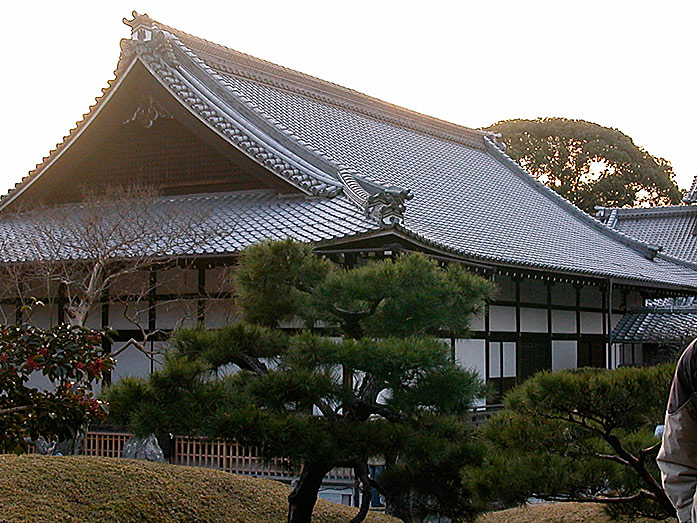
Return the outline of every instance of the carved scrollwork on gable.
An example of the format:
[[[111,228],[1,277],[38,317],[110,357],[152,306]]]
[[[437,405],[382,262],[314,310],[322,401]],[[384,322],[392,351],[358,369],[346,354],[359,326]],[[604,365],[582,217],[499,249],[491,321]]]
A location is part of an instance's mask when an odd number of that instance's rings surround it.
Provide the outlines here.
[[[141,104],[136,108],[132,116],[122,122],[124,125],[132,122],[136,122],[140,124],[146,129],[151,128],[155,121],[161,118],[172,118],[174,117],[165,110],[151,97],[149,97],[148,101]]]
[[[316,196],[333,197],[341,193],[343,188],[340,184],[330,184],[305,173],[285,160],[265,148],[263,144],[252,138],[239,128],[216,108],[211,105],[189,84],[183,80],[178,70],[182,66],[180,59],[187,63],[195,58],[168,33],[153,25],[151,39],[142,41],[133,38],[125,50],[137,53],[141,59],[180,100],[208,124],[224,136],[234,145],[263,165],[308,193]]]

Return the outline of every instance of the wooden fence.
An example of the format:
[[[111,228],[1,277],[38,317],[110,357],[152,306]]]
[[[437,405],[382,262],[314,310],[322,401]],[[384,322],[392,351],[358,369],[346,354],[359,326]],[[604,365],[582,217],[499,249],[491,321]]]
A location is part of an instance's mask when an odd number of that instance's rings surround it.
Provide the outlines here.
[[[298,475],[298,471],[290,469],[287,462],[281,459],[263,460],[254,449],[234,443],[197,437],[175,436],[172,445],[171,463],[183,465],[217,469],[238,474],[289,481]],[[124,432],[100,432],[87,432],[81,453],[88,456],[121,457],[124,445],[133,434]],[[352,468],[336,468],[329,473],[326,479],[330,482],[345,484],[353,484],[354,478]]]

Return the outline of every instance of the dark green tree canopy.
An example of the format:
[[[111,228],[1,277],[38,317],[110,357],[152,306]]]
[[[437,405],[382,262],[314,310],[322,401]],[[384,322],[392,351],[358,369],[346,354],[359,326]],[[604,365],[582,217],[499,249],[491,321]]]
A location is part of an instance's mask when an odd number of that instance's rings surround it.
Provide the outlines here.
[[[505,399],[506,409],[491,418],[485,427],[484,436],[489,447],[483,468],[464,471],[476,485],[473,489],[482,495],[509,504],[521,504],[531,497],[554,501],[604,502],[614,514],[664,518],[675,513],[661,485],[655,459],[661,441],[654,436],[655,426],[662,422],[674,367],[669,365],[644,368],[622,368],[614,370],[587,368],[567,371],[538,373],[510,392]]]
[[[454,363],[448,345],[436,338],[446,333],[465,334],[469,315],[479,310],[493,291],[492,283],[455,265],[445,268],[423,255],[409,254],[345,269],[317,257],[310,246],[289,241],[260,243],[244,250],[235,277],[237,296],[245,321],[217,330],[183,330],[174,334],[164,368],[145,379],[122,380],[107,391],[112,423],[128,426],[139,433],[184,432],[234,440],[255,447],[267,458],[277,457],[302,467],[298,484],[289,498],[289,522],[309,522],[322,479],[334,467],[352,467],[363,491],[363,504],[355,522],[361,521],[368,510],[371,487],[379,488],[406,522],[419,514],[438,513],[456,518],[473,513],[460,492],[462,485],[459,470],[463,459],[478,456],[464,419],[474,399],[485,393],[477,374]],[[371,457],[383,457],[387,467],[382,481],[368,478],[368,462]],[[283,320],[303,318],[306,329],[298,333],[277,329]],[[448,480],[440,484],[433,479],[440,475]]]
[[[513,119],[492,124],[487,129],[501,134],[506,147],[506,153],[537,178],[583,210],[592,214],[595,206],[620,207],[679,204],[682,195],[675,182],[672,168],[669,162],[662,158],[655,157],[634,143],[631,138],[618,130],[601,126],[592,122],[562,118],[540,118],[535,120]]]

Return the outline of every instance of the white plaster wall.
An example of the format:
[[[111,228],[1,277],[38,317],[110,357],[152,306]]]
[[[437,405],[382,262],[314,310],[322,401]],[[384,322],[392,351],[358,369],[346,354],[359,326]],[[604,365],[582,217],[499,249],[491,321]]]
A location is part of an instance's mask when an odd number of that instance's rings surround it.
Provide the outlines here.
[[[494,332],[516,332],[516,317],[515,313],[516,311],[515,307],[503,306],[498,306],[492,305],[490,308],[490,329]]]
[[[30,314],[25,312],[25,321],[28,323],[41,328],[49,328],[56,325],[58,321],[58,305],[48,304],[43,306],[36,306]]]
[[[516,342],[490,342],[489,349],[489,374],[491,378],[501,378],[501,365],[500,358],[503,354],[503,365],[502,369],[504,378],[516,376]]]
[[[122,275],[122,276],[115,280],[110,289],[110,294],[113,296],[124,295],[133,295],[140,296],[148,292],[150,285],[150,271],[136,271],[129,274]]]
[[[586,312],[582,311],[580,314],[581,332],[583,334],[602,334],[603,330],[602,322],[603,318],[602,313]]]
[[[485,311],[480,312],[471,316],[469,320],[469,326],[471,330],[476,331],[485,331]]]
[[[140,302],[129,302],[127,303],[117,302],[109,304],[109,312],[108,325],[117,330],[124,329],[137,329],[138,326],[147,327],[148,325],[149,311],[148,313],[149,305],[147,301]],[[101,318],[101,311],[98,307],[94,312],[98,312],[98,317]],[[127,317],[132,319],[134,321],[129,321]]]
[[[503,374],[504,378],[516,376],[516,365],[517,367],[516,358],[517,358],[516,351],[516,342],[503,342],[503,353],[504,357]]]
[[[599,287],[591,286],[586,286],[581,288],[580,293],[580,303],[581,307],[595,307],[600,308],[603,306],[602,291]]]
[[[26,386],[30,388],[36,388],[42,391],[52,391],[56,389],[47,377],[43,376],[40,372],[33,372],[29,377]]]
[[[131,346],[116,357],[116,361],[112,373],[112,382],[115,382],[126,377],[144,377],[150,374],[151,363],[149,357],[134,346]],[[115,342],[112,346],[112,352],[115,352],[124,346],[126,342]],[[150,350],[149,343],[147,349]]]
[[[41,277],[37,279],[29,280],[23,280],[22,282],[24,290],[24,296],[30,296],[44,301],[48,297],[57,295],[58,284],[53,282],[49,283]]]
[[[195,293],[198,291],[198,271],[193,269],[173,268],[157,272],[157,294],[172,294]]]
[[[15,316],[16,306],[11,304],[4,304],[0,306],[0,324],[14,324],[16,318]]]
[[[217,267],[206,270],[206,291],[209,295],[213,295],[218,292],[232,292],[234,288],[231,277],[232,267]]]
[[[455,348],[456,362],[464,368],[476,371],[482,381],[486,381],[486,340],[478,339],[456,339],[455,344]],[[474,407],[486,406],[486,398],[479,398],[474,401]]]
[[[521,332],[532,332],[543,333],[547,332],[548,327],[547,324],[547,309],[535,309],[522,307],[520,311]]]
[[[611,317],[610,328],[612,330],[619,323],[623,316],[622,314],[618,313],[616,314],[611,314],[610,319]]]
[[[174,301],[159,303],[156,307],[156,328],[161,329],[170,329],[195,327],[197,323],[197,317],[198,305],[197,300],[174,300]]]
[[[482,380],[486,380],[486,340],[478,339],[457,339],[455,342],[455,350],[456,362],[464,368],[473,370],[477,372]]]
[[[552,310],[552,333],[576,333],[576,316],[575,311],[557,310]]]
[[[552,305],[562,305],[575,306],[576,300],[576,290],[571,283],[563,282],[556,282],[552,287]]]
[[[240,319],[239,311],[236,308],[234,300],[230,299],[220,300],[215,300],[211,299],[206,301],[205,310],[205,324],[206,328],[217,328],[234,323]]]
[[[547,304],[547,287],[541,280],[529,279],[523,279],[520,284],[521,294],[521,301],[526,303]]]
[[[86,327],[92,329],[102,329],[102,304],[97,304],[89,313],[85,325]]]
[[[569,340],[554,340],[551,342],[552,350],[552,369],[554,371],[573,368],[577,368],[577,342]]]

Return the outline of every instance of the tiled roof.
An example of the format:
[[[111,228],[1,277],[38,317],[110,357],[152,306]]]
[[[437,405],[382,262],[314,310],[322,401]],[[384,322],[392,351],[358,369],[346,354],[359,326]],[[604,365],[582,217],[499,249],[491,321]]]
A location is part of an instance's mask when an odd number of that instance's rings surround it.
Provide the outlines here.
[[[697,263],[697,206],[686,205],[648,208],[611,209],[607,208],[600,209],[600,213],[609,225],[618,231],[642,241],[662,247],[662,253],[685,261]]]
[[[129,61],[141,60],[162,85],[205,124],[234,147],[304,191],[304,196],[288,199],[243,195],[206,196],[223,216],[237,216],[249,211],[255,219],[241,220],[210,251],[234,251],[261,237],[291,237],[320,242],[388,227],[471,260],[560,272],[697,289],[697,270],[658,255],[652,247],[609,228],[584,213],[527,174],[498,148],[490,133],[468,129],[432,118],[216,45],[137,15],[131,23],[135,37],[126,47],[116,77],[127,72]],[[397,219],[385,221],[385,212],[371,213],[375,205],[394,213]],[[196,197],[166,200],[186,208]]]
[[[627,313],[614,328],[611,335],[611,340],[616,343],[664,343],[672,341],[681,341],[697,337],[697,307],[681,309],[659,308],[648,309]]]
[[[185,236],[164,246],[173,255],[215,255],[235,252],[261,240],[293,238],[299,241],[316,243],[380,230],[380,224],[368,217],[344,197],[340,196],[332,199],[310,198],[302,196],[281,196],[273,192],[256,191],[241,193],[221,193],[157,198],[148,202],[149,211],[137,220],[149,219],[157,224],[157,228],[177,231]],[[71,231],[81,237],[88,229],[90,219],[94,219],[94,210],[87,210],[79,204],[67,204],[49,212],[38,212],[27,215],[9,216],[0,221],[0,237],[4,240],[0,254],[2,262],[25,261],[43,257],[52,252],[52,248],[39,245],[36,238],[54,239],[59,236],[63,245],[61,256],[66,259],[85,257],[73,245],[70,239]],[[54,234],[42,232],[58,222],[54,218],[57,212],[64,217],[59,225],[63,230]],[[113,210],[113,216],[124,218],[120,211]],[[186,223],[179,230],[177,222]],[[118,252],[119,255],[128,256],[129,252]],[[154,250],[155,256],[161,252]],[[108,215],[103,218],[108,221]]]
[[[403,227],[426,240],[450,248],[470,257],[512,264],[593,275],[605,275],[645,281],[684,282],[691,286],[697,283],[694,272],[661,260],[652,261],[603,231],[601,226],[575,209],[528,175],[513,172],[500,153],[492,148],[471,146],[354,111],[330,101],[229,73],[221,73],[230,87],[239,92],[264,113],[280,122],[303,141],[339,163],[346,165],[379,184],[397,185],[411,190],[415,197],[407,206]],[[188,43],[193,46],[197,41],[189,39]]]

